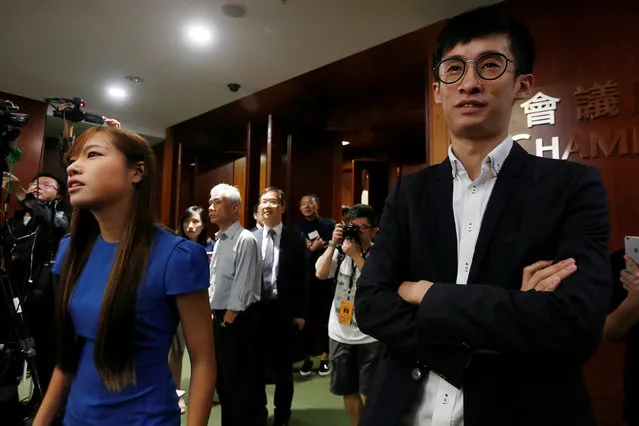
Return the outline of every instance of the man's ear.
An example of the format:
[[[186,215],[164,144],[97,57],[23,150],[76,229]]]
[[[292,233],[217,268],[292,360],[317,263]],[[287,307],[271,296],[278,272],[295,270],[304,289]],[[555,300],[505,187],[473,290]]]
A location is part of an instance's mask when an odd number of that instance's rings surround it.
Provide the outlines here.
[[[131,182],[135,184],[136,184],[142,181],[146,175],[146,171],[144,162],[143,161],[139,161],[134,166],[133,164],[132,169]]]
[[[436,104],[441,104],[441,84],[439,81],[432,84],[432,87],[434,98]]]
[[[531,74],[526,74],[518,77],[516,82],[517,88],[516,86],[515,100],[523,100],[527,99],[531,96],[534,85],[534,76]]]

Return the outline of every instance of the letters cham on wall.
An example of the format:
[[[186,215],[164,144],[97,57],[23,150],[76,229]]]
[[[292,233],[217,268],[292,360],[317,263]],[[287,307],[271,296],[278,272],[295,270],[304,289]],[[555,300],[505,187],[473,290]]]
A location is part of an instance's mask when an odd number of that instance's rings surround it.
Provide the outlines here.
[[[620,99],[621,95],[617,83],[608,80],[605,84],[595,84],[586,88],[580,86],[574,89],[569,99],[563,100],[559,97],[552,97],[553,89],[547,89],[548,94],[541,91],[523,103],[514,105],[510,129],[513,139],[518,142],[529,152],[538,156],[566,160],[576,155],[583,159],[629,156],[639,155],[639,127],[637,123],[635,111],[622,111]],[[559,92],[561,88],[553,91]]]

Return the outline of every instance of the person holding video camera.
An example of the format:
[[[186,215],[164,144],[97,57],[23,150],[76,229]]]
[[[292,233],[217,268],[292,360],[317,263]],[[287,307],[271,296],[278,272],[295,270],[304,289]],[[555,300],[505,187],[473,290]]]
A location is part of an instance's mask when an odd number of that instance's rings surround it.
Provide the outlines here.
[[[74,130],[73,126],[75,122],[64,118],[66,117],[64,111],[67,110],[79,109],[80,108],[70,102],[61,104],[57,108],[57,110],[60,111],[64,120],[64,124],[63,131],[61,137],[61,148],[62,152],[68,151],[69,147],[74,143],[75,139]],[[121,125],[119,121],[111,118],[102,117],[104,124],[110,127],[121,128]]]
[[[65,184],[53,174],[39,173],[25,189],[17,176],[3,173],[2,189],[9,191],[21,204],[23,208],[17,211],[8,220],[4,230],[3,241],[5,267],[12,285],[21,298],[25,318],[36,345],[36,365],[43,393],[52,375],[55,364],[55,348],[52,329],[54,305],[54,290],[50,271],[58,244],[63,235],[67,232],[68,220],[64,212],[62,198],[65,193]],[[34,397],[37,401],[41,395],[34,393]]]
[[[333,366],[331,377],[330,389],[333,394],[343,396],[346,409],[353,425],[357,426],[363,409],[362,395],[366,396],[376,370],[381,349],[381,345],[376,339],[361,332],[357,324],[354,311],[354,302],[357,289],[357,282],[373,244],[373,239],[377,231],[377,217],[372,207],[360,204],[350,209],[348,214],[349,224],[346,228],[342,222],[336,225],[328,248],[316,262],[316,277],[321,280],[335,277],[336,285],[328,326],[330,355]]]

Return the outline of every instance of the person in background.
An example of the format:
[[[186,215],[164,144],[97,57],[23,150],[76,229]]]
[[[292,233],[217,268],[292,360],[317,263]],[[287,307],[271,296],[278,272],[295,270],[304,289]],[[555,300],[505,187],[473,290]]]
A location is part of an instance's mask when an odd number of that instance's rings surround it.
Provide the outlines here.
[[[342,215],[341,220],[342,223],[346,225],[348,224],[348,222],[349,212],[351,208],[350,207],[346,205],[342,205],[341,210]]]
[[[253,206],[253,215],[256,225],[249,231],[253,232],[259,229],[263,229],[263,222],[262,213],[259,208],[259,203]]]
[[[203,213],[204,209],[199,206],[190,206],[184,211],[180,217],[177,233],[180,237],[187,239],[204,247],[207,253],[212,253],[214,246],[214,241],[209,237]],[[179,397],[178,404],[183,415],[186,411],[186,405],[183,397],[184,391],[180,389],[182,372],[182,364],[184,353],[186,343],[184,339],[182,324],[178,324],[176,335],[174,336],[169,355],[169,362],[177,388],[177,392]]]
[[[376,339],[360,331],[353,308],[354,301],[357,291],[357,283],[370,252],[377,229],[377,217],[373,208],[367,205],[357,204],[349,211],[348,224],[357,228],[357,234],[344,236],[344,227],[342,223],[336,225],[328,248],[316,262],[316,277],[323,280],[335,279],[336,283],[329,322],[330,358],[333,365],[330,388],[332,393],[343,397],[344,404],[353,426],[358,426],[364,405],[362,396],[367,396],[376,371],[382,347]],[[341,245],[341,252],[337,249]]]
[[[24,188],[17,176],[4,173],[2,184],[3,190],[8,190],[22,206],[6,222],[2,236],[4,264],[11,285],[22,303],[23,316],[33,340],[36,354],[33,365],[37,371],[31,371],[32,377],[37,375],[42,393],[46,391],[55,367],[55,330],[54,326],[55,290],[51,270],[60,239],[67,231],[68,219],[64,212],[64,204],[65,186],[63,181],[52,174],[40,173]],[[18,360],[5,355],[12,346],[0,347],[0,388],[4,384],[17,396],[16,376],[21,375],[22,365],[16,366]],[[19,326],[12,322],[8,312],[4,310],[0,314],[0,342],[17,342],[21,339],[18,334]],[[34,415],[43,395],[35,387],[24,415]],[[1,410],[17,415],[19,409],[0,406]],[[0,307],[12,302],[1,300]],[[14,374],[14,368],[21,371]]]
[[[295,334],[304,328],[308,307],[308,280],[306,244],[300,235],[289,230],[282,224],[282,216],[286,208],[284,192],[277,187],[268,187],[261,193],[259,206],[264,222],[264,228],[253,231],[262,252],[262,291],[260,303],[261,319],[261,348],[265,356],[265,371],[273,372],[275,387],[274,403],[275,407],[275,417],[273,426],[285,426],[289,425],[294,390],[292,368]],[[264,410],[266,410],[266,396],[264,396]]]
[[[176,388],[166,358],[178,321],[182,322],[192,370],[188,425],[203,426],[208,423],[215,387],[216,364],[210,314],[207,297],[208,279],[207,257],[203,247],[174,235],[157,225],[153,197],[157,179],[154,155],[148,142],[135,133],[110,127],[95,127],[84,132],[69,151],[68,182],[70,202],[74,209],[69,236],[62,239],[53,270],[60,278],[60,294],[57,312],[58,362],[48,390],[34,421],[33,426],[46,426],[50,424],[64,398],[68,394],[64,423],[70,425],[90,425],[117,426],[138,424],[176,426],[181,423]]]
[[[329,354],[328,322],[333,290],[333,280],[320,280],[314,274],[310,274],[309,293],[309,309],[306,327],[301,334],[302,348],[305,355],[305,359],[299,374],[305,377],[311,375],[313,370],[313,355],[318,345],[321,352],[320,364],[318,370],[319,376],[326,376],[330,374]],[[306,194],[300,200],[299,209],[303,216],[302,220],[294,224],[293,231],[305,239],[308,252],[309,266],[309,271],[313,271],[317,260],[324,252],[331,237],[335,224],[334,220],[319,215],[320,199],[314,194]]]
[[[265,426],[266,420],[264,409],[264,378],[261,358],[260,337],[261,333],[259,303],[261,296],[261,252],[260,247],[254,235],[240,225],[239,219],[242,203],[241,195],[237,188],[227,184],[219,184],[210,191],[209,219],[220,228],[216,235],[216,245],[211,263],[209,297],[211,310],[214,321],[214,331],[218,364],[218,390],[222,413],[222,426]]]
[[[604,337],[607,341],[615,343],[626,342],[625,354],[624,383],[624,419],[628,426],[639,426],[639,293],[639,266],[621,250],[612,254],[611,261],[613,269],[613,289],[612,312],[607,316],[604,331]]]

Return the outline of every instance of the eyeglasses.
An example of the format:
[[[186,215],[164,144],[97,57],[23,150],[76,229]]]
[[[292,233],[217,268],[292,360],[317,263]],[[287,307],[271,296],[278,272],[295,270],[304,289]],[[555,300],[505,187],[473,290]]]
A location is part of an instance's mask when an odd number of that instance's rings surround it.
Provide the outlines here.
[[[358,227],[360,231],[361,230],[363,231],[374,228],[372,227],[374,226],[366,225],[359,225],[353,224],[353,225]]]
[[[38,187],[42,188],[46,188],[57,191],[58,189],[58,187],[56,185],[47,183],[42,183],[38,184],[37,182],[33,182],[31,183],[30,183],[28,188],[31,189]]]
[[[264,206],[277,207],[280,203],[279,201],[275,200],[261,200],[260,205]]]
[[[501,77],[506,71],[509,63],[515,63],[503,54],[499,53],[489,53],[479,57],[475,60],[467,60],[457,57],[451,57],[440,62],[437,66],[433,68],[434,73],[437,80],[445,84],[452,84],[457,82],[462,79],[465,74],[467,68],[467,64],[472,61],[475,65],[475,71],[478,76],[485,80],[495,80]]]

